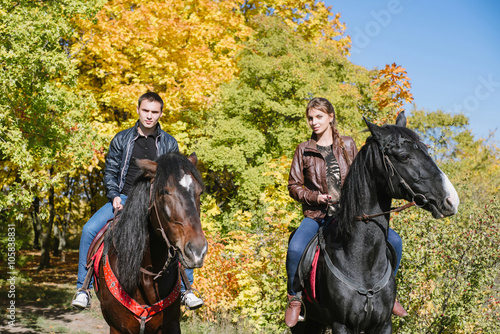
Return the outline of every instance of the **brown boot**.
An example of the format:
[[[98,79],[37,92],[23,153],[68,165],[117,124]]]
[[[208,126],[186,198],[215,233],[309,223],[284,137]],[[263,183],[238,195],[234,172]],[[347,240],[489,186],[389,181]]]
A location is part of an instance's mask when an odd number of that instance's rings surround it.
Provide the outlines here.
[[[399,303],[397,299],[396,298],[393,309],[393,314],[400,317],[404,317],[408,315],[407,311],[403,308],[403,306]]]
[[[297,324],[299,317],[301,309],[301,298],[288,294],[288,303],[287,308],[285,314],[285,324],[289,327],[293,327]]]

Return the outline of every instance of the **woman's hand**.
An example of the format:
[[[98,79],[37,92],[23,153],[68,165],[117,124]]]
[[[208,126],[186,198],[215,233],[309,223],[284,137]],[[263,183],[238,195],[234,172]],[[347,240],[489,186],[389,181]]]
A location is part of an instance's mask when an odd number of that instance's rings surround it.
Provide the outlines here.
[[[330,195],[320,194],[318,197],[318,202],[321,204],[326,204],[331,200],[331,196]]]

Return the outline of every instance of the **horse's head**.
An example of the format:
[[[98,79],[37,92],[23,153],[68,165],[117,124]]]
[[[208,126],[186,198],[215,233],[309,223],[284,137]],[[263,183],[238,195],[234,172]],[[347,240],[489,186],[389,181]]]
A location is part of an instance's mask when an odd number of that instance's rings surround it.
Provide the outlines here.
[[[385,171],[381,172],[386,175],[387,185],[386,191],[391,197],[413,201],[419,206],[431,212],[436,219],[455,214],[458,210],[459,200],[458,194],[446,175],[440,170],[427,152],[427,148],[419,139],[418,135],[411,130],[406,128],[406,118],[403,112],[398,115],[395,125],[378,126],[365,120],[374,140],[377,144],[383,157],[383,164]]]
[[[207,250],[207,243],[200,223],[200,196],[204,188],[200,174],[196,168],[197,158],[194,153],[187,158],[177,153],[169,153],[159,157],[156,162],[144,159],[135,161],[142,170],[144,176],[151,179],[150,220],[155,233],[164,239],[166,243],[171,245],[179,250],[181,264],[188,268],[202,267]]]

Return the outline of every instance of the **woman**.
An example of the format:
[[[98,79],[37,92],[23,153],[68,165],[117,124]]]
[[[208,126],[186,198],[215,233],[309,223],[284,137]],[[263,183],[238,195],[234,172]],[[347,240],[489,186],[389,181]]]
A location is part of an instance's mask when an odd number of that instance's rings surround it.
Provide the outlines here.
[[[319,228],[333,221],[339,209],[340,190],[352,162],[358,153],[353,138],[340,135],[336,127],[336,120],[334,108],[328,100],[323,98],[313,98],[308,104],[306,110],[307,121],[313,132],[311,139],[298,145],[295,151],[290,171],[288,188],[290,196],[302,204],[303,212],[305,217],[291,239],[289,244],[286,261],[288,282],[288,303],[285,315],[285,323],[290,327],[294,327],[300,317],[301,301],[300,291],[294,291],[294,280],[299,262],[307,245]],[[389,242],[395,247],[398,257],[398,265],[401,258],[402,248],[402,239],[390,228],[389,235]],[[394,309],[396,315],[405,315],[406,311],[396,302]]]

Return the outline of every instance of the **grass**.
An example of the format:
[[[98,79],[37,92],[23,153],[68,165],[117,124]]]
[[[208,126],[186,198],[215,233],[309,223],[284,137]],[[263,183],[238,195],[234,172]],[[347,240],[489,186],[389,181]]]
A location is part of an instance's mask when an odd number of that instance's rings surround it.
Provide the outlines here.
[[[194,313],[188,317],[184,316],[181,320],[181,330],[183,334],[246,334],[255,333],[252,328],[242,323],[238,323],[236,324],[232,323],[228,317],[219,317],[216,321],[212,322],[204,321]]]

